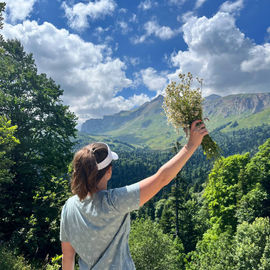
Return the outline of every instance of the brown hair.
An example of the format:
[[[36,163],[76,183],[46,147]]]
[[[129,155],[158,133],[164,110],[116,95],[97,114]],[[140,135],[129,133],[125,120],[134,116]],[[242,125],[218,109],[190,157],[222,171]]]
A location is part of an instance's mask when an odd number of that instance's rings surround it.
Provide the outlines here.
[[[72,163],[73,167],[73,171],[71,181],[71,189],[72,193],[78,195],[81,201],[87,196],[88,192],[92,195],[94,193],[98,191],[97,186],[99,182],[105,174],[111,165],[110,164],[105,168],[99,171],[96,164],[102,162],[106,158],[108,154],[108,150],[106,144],[102,143],[93,143],[84,147],[75,153]]]

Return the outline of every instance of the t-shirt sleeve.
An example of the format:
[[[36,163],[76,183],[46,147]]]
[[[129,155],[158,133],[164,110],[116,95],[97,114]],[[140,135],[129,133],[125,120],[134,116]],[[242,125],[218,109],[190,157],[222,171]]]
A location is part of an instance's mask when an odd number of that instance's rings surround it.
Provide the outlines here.
[[[60,241],[65,242],[69,242],[68,236],[65,228],[65,211],[66,205],[64,205],[61,212],[60,228]]]
[[[124,214],[132,211],[135,210],[139,209],[140,197],[140,190],[139,183],[135,183],[135,184],[130,185],[120,188],[113,189],[109,191],[109,198],[114,208],[119,212]]]

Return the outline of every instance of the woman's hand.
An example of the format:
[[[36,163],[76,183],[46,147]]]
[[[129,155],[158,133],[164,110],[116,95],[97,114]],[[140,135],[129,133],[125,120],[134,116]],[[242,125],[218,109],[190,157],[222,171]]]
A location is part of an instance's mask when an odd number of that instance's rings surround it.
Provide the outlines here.
[[[191,125],[190,132],[190,136],[187,145],[188,148],[197,147],[201,144],[202,141],[204,136],[208,134],[208,132],[202,120],[195,120]]]

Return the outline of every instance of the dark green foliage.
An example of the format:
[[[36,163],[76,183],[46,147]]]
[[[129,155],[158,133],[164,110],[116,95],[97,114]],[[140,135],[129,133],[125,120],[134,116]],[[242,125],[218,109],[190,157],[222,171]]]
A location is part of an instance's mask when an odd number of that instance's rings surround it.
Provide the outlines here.
[[[17,127],[18,126],[13,126],[11,125],[11,121],[8,121],[5,116],[0,116],[0,193],[4,195],[1,191],[1,187],[6,183],[10,182],[13,176],[10,172],[10,167],[15,164],[14,163],[11,159],[11,152],[14,147],[19,143],[19,141],[14,135],[16,131]]]
[[[258,218],[252,223],[245,222],[238,226],[235,235],[230,231],[216,233],[218,232],[217,228],[209,229],[204,235],[203,240],[198,243],[195,251],[189,254],[191,260],[186,267],[187,270],[198,270],[196,269],[205,270],[241,270],[252,269],[265,270],[269,269],[270,263],[270,224],[268,218]]]
[[[232,270],[232,259],[233,259],[231,239],[231,232],[228,231],[224,233],[217,234],[215,228],[214,230],[210,229],[205,233],[202,241],[198,242],[197,246],[195,251],[194,251],[189,254],[189,258],[190,262],[186,265],[186,269],[189,270]]]
[[[248,192],[247,194],[243,195],[237,206],[236,212],[235,215],[238,220],[236,221],[240,224],[245,221],[250,223],[254,221],[256,217],[265,216],[265,203],[267,199],[269,196],[260,183],[257,183],[256,187]]]
[[[4,19],[2,15],[3,11],[4,13],[6,3],[2,2],[0,2],[0,29],[4,28],[3,27],[3,19]],[[0,44],[3,40],[3,37],[1,33],[0,36]]]
[[[32,267],[26,261],[22,256],[17,256],[17,255],[13,253],[11,249],[2,245],[0,245],[0,270],[32,270]]]
[[[259,147],[259,151],[250,159],[248,155],[237,155],[222,159],[216,163],[209,176],[209,181],[204,191],[205,203],[211,218],[211,228],[204,233],[202,240],[197,243],[196,250],[189,254],[190,260],[187,269],[233,269],[237,270],[248,269],[269,269],[270,263],[269,257],[270,235],[270,229],[269,218],[262,217],[269,217],[269,199],[270,191],[268,187],[269,180],[270,138],[263,145]]]
[[[58,179],[54,177],[42,186],[36,189],[33,199],[33,211],[30,217],[26,219],[27,225],[26,229],[22,229],[13,235],[14,239],[23,246],[24,252],[27,254],[35,254],[35,256],[39,258],[52,257],[56,254],[61,254],[59,239],[59,232],[61,209],[67,199],[72,195],[70,191],[69,181],[62,178]],[[19,237],[22,239],[15,239]]]
[[[162,230],[157,223],[153,222],[149,219],[138,219],[135,221],[133,221],[129,241],[131,254],[137,269],[140,270],[161,270],[165,269],[172,270],[181,269],[183,266],[183,254],[181,255],[183,251],[183,247],[180,242],[174,242],[172,238],[168,235],[163,233]]]
[[[244,155],[237,155],[231,156],[227,158],[223,158],[219,160],[215,163],[214,167],[209,175],[209,180],[206,188],[204,192],[205,203],[206,203],[210,215],[210,219],[212,224],[219,224],[219,225],[223,232],[228,227],[233,228],[231,229],[236,230],[237,220],[235,216],[238,198],[238,195],[241,190],[239,190],[239,184],[240,180],[239,176],[249,161],[249,154]]]
[[[257,218],[253,223],[249,223],[245,222],[238,226],[234,241],[234,259],[235,269],[239,270],[254,269],[262,269],[267,270],[270,265],[270,257],[268,256],[270,252],[270,227],[269,218]]]
[[[144,149],[138,149],[128,152],[115,149],[112,147],[113,150],[117,151],[120,159],[113,163],[113,174],[112,178],[109,183],[110,188],[118,187],[134,183],[143,179],[157,172],[157,171],[163,163],[165,163],[172,154],[168,151],[155,151]]]
[[[268,139],[264,144],[259,147],[259,150],[248,165],[246,171],[246,175],[245,179],[248,184],[249,185],[253,187],[257,184],[255,183],[260,183],[262,187],[267,193],[267,198],[264,202],[263,207],[263,212],[262,216],[270,216],[270,139]]]
[[[32,257],[38,254],[41,258],[52,247],[51,239],[46,239],[47,235],[43,235],[43,239],[34,234],[36,243],[29,246],[24,242],[31,234],[34,226],[41,228],[40,233],[44,228],[44,219],[38,219],[37,210],[43,211],[41,215],[47,215],[49,221],[56,220],[58,213],[50,207],[45,208],[47,201],[41,206],[41,202],[34,197],[43,188],[49,192],[54,192],[54,183],[50,182],[52,178],[57,179],[67,173],[67,166],[73,157],[72,149],[73,143],[70,138],[76,134],[75,125],[75,115],[69,111],[68,106],[63,106],[61,98],[63,90],[44,74],[38,74],[37,69],[31,54],[26,54],[19,41],[9,41],[1,43],[3,49],[0,53],[0,114],[10,121],[12,126],[17,126],[15,137],[20,141],[8,152],[13,164],[10,168],[12,179],[1,186],[1,190],[0,205],[4,211],[0,211],[0,222],[1,240],[12,240],[15,245]],[[42,244],[42,256],[38,247],[43,242],[48,244]],[[61,205],[55,202],[57,209]]]

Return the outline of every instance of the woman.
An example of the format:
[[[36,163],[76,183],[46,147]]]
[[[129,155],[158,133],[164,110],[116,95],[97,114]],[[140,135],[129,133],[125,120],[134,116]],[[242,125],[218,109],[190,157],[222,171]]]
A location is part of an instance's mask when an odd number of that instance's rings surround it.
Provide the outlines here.
[[[73,167],[74,169],[71,182],[71,187],[72,191],[75,195],[67,200],[62,210],[60,230],[60,239],[62,243],[62,249],[63,255],[62,262],[63,270],[69,270],[74,269],[74,263],[75,253],[79,254],[79,262],[80,270],[109,270],[113,269],[118,270],[129,270],[136,269],[129,252],[128,241],[128,237],[130,229],[130,212],[142,206],[156,194],[165,186],[170,183],[192,155],[201,143],[203,138],[208,132],[200,119],[192,123],[188,143],[170,160],[166,163],[153,175],[137,183],[125,187],[107,190],[107,184],[112,174],[112,168],[111,164],[112,160],[118,159],[117,154],[111,151],[109,147],[103,143],[94,143],[83,148],[76,153],[73,160]]]

